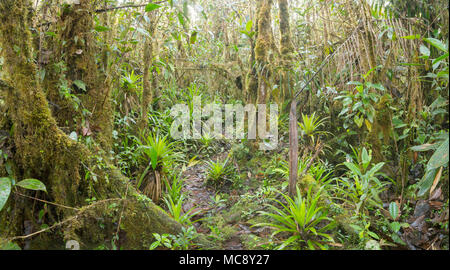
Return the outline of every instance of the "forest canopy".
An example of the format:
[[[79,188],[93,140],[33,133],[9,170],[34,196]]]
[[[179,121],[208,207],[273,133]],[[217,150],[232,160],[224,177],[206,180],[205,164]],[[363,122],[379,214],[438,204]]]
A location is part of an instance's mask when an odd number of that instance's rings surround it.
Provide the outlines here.
[[[449,187],[448,48],[448,1],[402,0],[253,0],[168,0],[164,1],[82,0],[0,0],[0,249],[80,249],[263,250],[286,249],[292,250],[367,249],[448,250]]]

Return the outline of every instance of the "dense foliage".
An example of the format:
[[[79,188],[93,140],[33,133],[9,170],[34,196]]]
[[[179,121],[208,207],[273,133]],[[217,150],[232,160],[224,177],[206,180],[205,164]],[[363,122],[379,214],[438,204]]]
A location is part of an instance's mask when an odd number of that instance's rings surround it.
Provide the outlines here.
[[[194,0],[144,1],[100,0],[4,0],[0,7],[0,249],[64,249],[63,241],[78,240],[84,249],[448,249],[449,185],[448,155],[449,151],[448,85],[449,79],[448,20],[448,1],[320,0],[262,0],[258,1]],[[203,132],[198,138],[174,139],[170,129],[176,120],[171,109],[178,104],[186,104],[186,116],[195,119],[199,103],[220,105],[275,104],[279,106],[277,147],[272,150],[260,150],[259,145],[268,141],[247,138],[249,123],[245,125],[245,139],[230,139]],[[200,117],[200,123],[209,121],[209,117]]]

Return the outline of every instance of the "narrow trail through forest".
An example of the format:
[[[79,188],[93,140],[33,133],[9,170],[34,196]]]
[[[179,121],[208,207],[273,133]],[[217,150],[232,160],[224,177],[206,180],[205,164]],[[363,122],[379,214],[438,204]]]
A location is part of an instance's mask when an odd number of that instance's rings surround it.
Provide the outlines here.
[[[183,192],[187,194],[187,198],[183,205],[183,211],[186,212],[192,209],[195,211],[202,211],[192,219],[194,220],[206,217],[210,214],[212,216],[228,209],[228,206],[219,206],[214,204],[212,199],[216,194],[213,188],[206,185],[206,179],[207,177],[205,160],[201,160],[200,162],[186,169],[183,173],[184,181]],[[236,227],[238,230],[231,238],[226,240],[223,244],[224,249],[229,250],[240,250],[244,249],[240,239],[240,235],[246,233],[252,233],[248,228],[240,225],[238,220],[236,223],[229,225]],[[201,226],[203,222],[201,221],[194,223],[194,225],[199,233],[208,233],[209,231]],[[214,161],[218,159],[222,160],[226,158],[229,152],[225,151],[210,158]]]

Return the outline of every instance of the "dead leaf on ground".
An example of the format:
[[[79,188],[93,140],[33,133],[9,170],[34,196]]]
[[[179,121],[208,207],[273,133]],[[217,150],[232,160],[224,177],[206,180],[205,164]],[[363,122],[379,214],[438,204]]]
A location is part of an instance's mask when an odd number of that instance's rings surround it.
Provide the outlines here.
[[[441,177],[443,169],[442,165],[436,175],[431,188],[430,187],[430,192],[429,194],[431,195],[436,187]]]

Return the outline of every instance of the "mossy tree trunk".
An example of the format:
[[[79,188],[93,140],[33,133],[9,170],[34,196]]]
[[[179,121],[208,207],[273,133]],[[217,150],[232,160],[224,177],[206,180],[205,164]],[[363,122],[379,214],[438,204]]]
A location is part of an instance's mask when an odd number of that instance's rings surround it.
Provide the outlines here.
[[[258,86],[258,74],[256,65],[255,50],[256,40],[253,36],[250,41],[250,51],[251,51],[249,60],[250,66],[250,70],[247,72],[245,80],[245,95],[248,103],[253,103],[257,100]],[[258,23],[259,15],[262,4],[263,1],[257,1],[256,6],[257,4],[256,13],[256,23],[254,23],[254,28],[257,36],[259,31],[258,27]]]
[[[81,0],[79,5],[76,4],[64,6],[59,22],[62,28],[61,37],[61,42],[66,41],[60,45],[64,55],[63,59],[66,63],[68,69],[67,78],[70,82],[81,81],[86,85],[86,91],[81,90],[80,98],[83,105],[89,112],[83,121],[89,121],[89,127],[104,150],[108,153],[111,148],[112,140],[113,118],[111,99],[110,95],[111,81],[104,70],[98,68],[96,61],[96,55],[97,47],[92,30],[94,26],[93,13],[93,6],[90,0]],[[76,84],[72,88],[77,89]]]
[[[288,0],[278,0],[279,10],[280,36],[280,45],[281,63],[283,70],[281,75],[283,91],[283,95],[284,99],[291,99],[293,94],[292,91],[293,88],[289,74],[292,68],[294,47],[293,47],[291,39],[291,32],[289,20],[289,12],[288,7],[289,5]]]
[[[256,42],[255,47],[255,58],[258,75],[258,85],[257,100],[258,104],[264,104],[266,103],[269,91],[269,85],[270,69],[268,61],[269,50],[271,49],[271,37],[272,33],[271,26],[271,16],[272,0],[261,0],[261,6],[259,10],[258,17],[258,30]]]
[[[150,22],[148,27],[148,31],[151,37],[146,37],[144,48],[143,67],[143,88],[141,108],[140,129],[143,130],[147,127],[148,123],[148,109],[153,97],[152,87],[154,91],[153,86],[156,86],[156,72],[151,73],[151,70],[153,70],[154,44],[152,38],[154,35],[154,30],[156,26],[154,20],[156,20],[153,12],[150,16]],[[150,76],[152,73],[152,83],[150,83]]]
[[[151,241],[153,232],[164,232],[175,233],[181,230],[180,225],[168,216],[148,199],[137,192],[126,178],[100,154],[94,155],[83,145],[74,141],[62,132],[51,112],[42,87],[37,79],[36,73],[37,69],[33,59],[30,28],[31,5],[29,1],[2,0],[0,4],[0,44],[4,61],[3,79],[7,85],[1,84],[1,91],[4,92],[7,117],[12,126],[12,140],[15,150],[11,158],[13,162],[13,176],[17,181],[26,178],[35,178],[41,180],[47,187],[48,195],[29,191],[28,194],[61,205],[72,207],[86,207],[86,200],[96,194],[97,200],[117,198],[124,203],[122,210],[100,204],[91,208],[64,228],[64,240],[78,239],[84,247],[94,244],[101,244],[112,237],[111,232],[120,232],[114,222],[121,220],[120,230],[122,237],[122,247],[127,248],[146,248]],[[31,231],[36,231],[37,216],[32,210],[32,205],[43,207],[43,203],[25,199],[13,193],[4,209],[0,214],[0,236],[8,237],[26,234],[25,224],[30,223],[36,225]],[[72,32],[85,37],[85,43],[92,42],[79,58],[69,54],[77,51],[67,51],[68,58],[69,73],[83,79],[89,87],[99,84],[90,72],[92,67],[88,64],[96,61],[92,50],[94,40],[89,39],[87,34],[92,26],[91,22],[87,18],[83,30]],[[50,206],[48,223],[64,220],[74,214],[72,209]],[[87,95],[98,101],[100,93],[101,99],[105,98],[104,89],[100,90],[89,89]],[[96,109],[95,117],[103,117],[104,107],[90,103],[86,103]],[[74,27],[78,25],[72,18],[65,21],[67,27]],[[41,248],[48,248],[42,239],[37,239]],[[53,241],[61,240],[59,234],[52,234]],[[87,177],[87,173],[98,176],[96,180]],[[83,7],[88,9],[88,1],[81,1]],[[90,12],[78,11],[85,16],[91,16]],[[104,222],[107,229],[102,229],[99,219]],[[75,44],[69,48],[75,49],[80,44]],[[101,133],[109,132],[109,129],[102,129]]]

